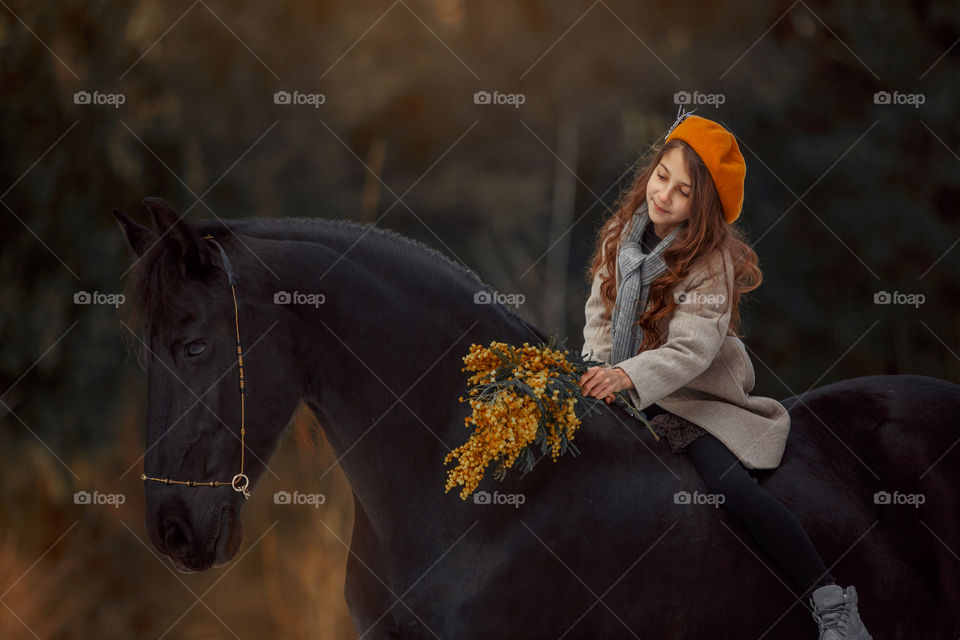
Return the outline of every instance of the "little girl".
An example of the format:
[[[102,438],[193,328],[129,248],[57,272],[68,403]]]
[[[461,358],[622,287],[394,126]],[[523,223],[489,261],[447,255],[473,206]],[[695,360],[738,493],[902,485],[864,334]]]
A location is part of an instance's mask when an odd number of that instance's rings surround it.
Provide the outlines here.
[[[593,287],[585,308],[584,355],[606,364],[588,369],[580,379],[583,394],[613,402],[614,393],[624,389],[675,453],[687,453],[711,493],[724,495],[723,508],[738,517],[761,548],[805,596],[809,593],[820,640],[873,640],[859,617],[855,587],[839,587],[797,518],[746,470],[779,467],[791,421],[786,408],[775,399],[748,395],[754,385],[754,369],[738,333],[740,296],[760,286],[762,278],[756,253],[748,246],[739,227],[732,226],[742,208],[745,165],[734,136],[717,122],[681,111],[651,163],[641,169],[618,210],[600,228],[590,272]]]

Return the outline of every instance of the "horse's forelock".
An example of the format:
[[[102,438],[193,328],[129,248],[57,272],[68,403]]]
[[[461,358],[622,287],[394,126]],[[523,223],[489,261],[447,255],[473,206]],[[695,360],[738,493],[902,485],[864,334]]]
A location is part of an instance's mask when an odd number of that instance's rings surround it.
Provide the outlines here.
[[[179,307],[183,302],[179,293],[186,278],[181,275],[177,256],[162,243],[158,243],[143,256],[131,272],[126,288],[125,321],[130,329],[139,335],[144,342],[148,342],[149,333],[152,328],[169,326],[182,311]]]

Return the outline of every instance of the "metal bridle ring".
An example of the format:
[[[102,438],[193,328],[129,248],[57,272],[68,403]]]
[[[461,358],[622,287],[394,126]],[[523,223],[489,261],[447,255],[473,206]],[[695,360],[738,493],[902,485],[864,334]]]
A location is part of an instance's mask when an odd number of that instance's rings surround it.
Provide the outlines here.
[[[245,496],[249,496],[249,492],[247,490],[249,486],[249,479],[244,473],[237,473],[231,481],[231,485],[235,491],[243,493]]]

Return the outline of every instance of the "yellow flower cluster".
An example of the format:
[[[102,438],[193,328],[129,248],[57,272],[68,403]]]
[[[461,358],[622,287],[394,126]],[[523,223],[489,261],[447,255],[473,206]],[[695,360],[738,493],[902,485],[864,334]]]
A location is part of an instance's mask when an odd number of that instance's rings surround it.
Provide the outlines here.
[[[580,371],[565,357],[570,351],[561,351],[546,345],[517,347],[501,342],[491,342],[488,348],[473,343],[463,360],[466,366],[461,370],[475,372],[468,380],[472,415],[465,419],[465,426],[474,425],[474,430],[467,442],[450,452],[444,459],[445,466],[456,457],[458,464],[448,472],[445,492],[458,485],[464,485],[459,496],[464,500],[476,489],[490,463],[499,462],[498,477],[502,476],[517,460],[534,441],[546,439],[542,449],[549,448],[553,461],[562,453],[564,441],[570,446],[580,422],[574,410],[580,388],[575,383]]]

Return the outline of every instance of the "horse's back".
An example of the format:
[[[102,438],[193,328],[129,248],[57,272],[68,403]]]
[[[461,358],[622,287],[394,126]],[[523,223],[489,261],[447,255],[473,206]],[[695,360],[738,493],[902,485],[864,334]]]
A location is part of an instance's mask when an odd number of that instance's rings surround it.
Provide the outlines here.
[[[932,377],[916,375],[874,375],[843,380],[782,400],[791,415],[791,428],[783,462],[776,472],[789,467],[796,461],[829,463],[842,476],[862,475],[885,482],[901,477],[918,479],[926,473],[947,472],[960,466],[938,463],[960,439],[960,385]]]

